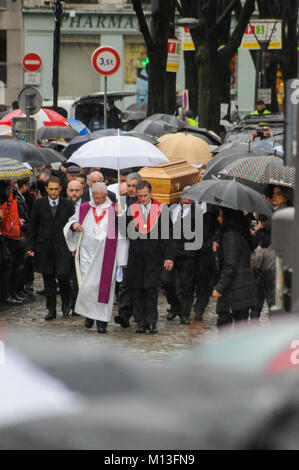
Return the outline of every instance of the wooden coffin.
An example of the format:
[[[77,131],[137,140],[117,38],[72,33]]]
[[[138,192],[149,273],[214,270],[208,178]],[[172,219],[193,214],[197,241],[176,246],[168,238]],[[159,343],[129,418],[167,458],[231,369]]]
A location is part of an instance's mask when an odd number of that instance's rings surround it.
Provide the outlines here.
[[[179,196],[185,187],[198,182],[199,170],[182,159],[178,159],[178,160],[158,165],[154,167],[144,167],[139,172],[143,180],[146,180],[150,182],[152,186],[152,190],[153,198],[158,200],[160,203],[170,204],[178,202]]]

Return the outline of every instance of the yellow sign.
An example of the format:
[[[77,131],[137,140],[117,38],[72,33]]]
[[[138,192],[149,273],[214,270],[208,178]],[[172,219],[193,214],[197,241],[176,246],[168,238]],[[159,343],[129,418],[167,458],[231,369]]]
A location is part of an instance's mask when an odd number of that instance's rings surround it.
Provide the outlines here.
[[[179,70],[179,66],[181,47],[181,41],[179,40],[173,39],[169,39],[168,42],[168,53],[166,71],[171,72],[176,72]]]
[[[252,21],[248,24],[246,28],[243,36],[241,45],[242,49],[253,50],[260,49],[259,41],[265,41],[270,40],[269,44],[268,49],[282,49],[282,24],[281,20],[272,19],[270,20],[265,20],[256,20]]]

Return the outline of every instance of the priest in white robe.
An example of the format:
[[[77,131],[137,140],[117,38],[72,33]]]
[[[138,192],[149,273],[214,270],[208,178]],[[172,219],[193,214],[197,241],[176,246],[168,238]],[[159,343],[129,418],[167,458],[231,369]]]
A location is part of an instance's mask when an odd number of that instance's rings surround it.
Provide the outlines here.
[[[64,234],[69,250],[76,253],[76,267],[79,289],[75,310],[79,314],[85,317],[85,326],[90,329],[96,320],[98,333],[106,333],[107,323],[111,320],[115,289],[116,275],[118,268],[127,264],[128,248],[128,241],[119,237],[117,226],[117,207],[107,196],[107,189],[105,183],[95,183],[92,188],[92,201],[81,204],[80,208],[69,220],[64,229]]]

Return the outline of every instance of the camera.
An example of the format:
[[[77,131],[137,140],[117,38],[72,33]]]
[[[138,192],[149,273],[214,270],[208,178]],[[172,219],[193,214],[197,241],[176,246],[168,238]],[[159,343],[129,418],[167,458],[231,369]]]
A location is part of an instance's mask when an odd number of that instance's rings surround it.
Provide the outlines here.
[[[264,130],[258,129],[257,132],[257,137],[264,137]]]

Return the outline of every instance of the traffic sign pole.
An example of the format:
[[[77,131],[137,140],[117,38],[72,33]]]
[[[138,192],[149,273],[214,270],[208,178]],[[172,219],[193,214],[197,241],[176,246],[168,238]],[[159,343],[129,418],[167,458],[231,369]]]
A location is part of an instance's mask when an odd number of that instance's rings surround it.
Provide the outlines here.
[[[118,69],[120,65],[120,59],[119,55],[115,49],[109,46],[103,46],[96,49],[93,53],[91,59],[92,66],[97,73],[104,76],[104,128],[107,129],[107,79],[108,75],[114,74]]]
[[[107,129],[107,76],[105,76],[104,79],[104,129]]]

